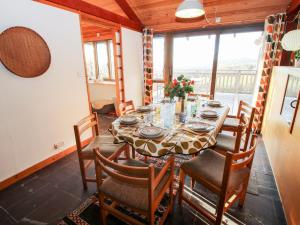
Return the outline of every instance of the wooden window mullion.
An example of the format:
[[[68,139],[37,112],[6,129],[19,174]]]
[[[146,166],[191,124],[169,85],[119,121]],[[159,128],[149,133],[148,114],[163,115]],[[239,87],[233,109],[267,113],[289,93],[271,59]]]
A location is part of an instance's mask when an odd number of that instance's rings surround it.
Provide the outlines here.
[[[165,37],[164,54],[164,79],[165,83],[169,83],[172,79],[173,71],[173,34],[171,33],[167,33]]]
[[[98,58],[97,43],[95,42],[93,42],[94,55],[95,65],[95,71],[96,79],[100,78],[99,77],[99,71]]]
[[[216,82],[217,74],[218,58],[219,52],[220,36],[220,32],[216,33],[215,43],[214,52],[214,56],[212,69],[211,82],[210,95],[212,95],[214,99],[215,95]]]
[[[111,73],[111,55],[109,49],[110,51],[109,46],[108,40],[105,41],[106,45],[106,48],[108,61],[107,63],[109,76],[109,80],[112,80]]]

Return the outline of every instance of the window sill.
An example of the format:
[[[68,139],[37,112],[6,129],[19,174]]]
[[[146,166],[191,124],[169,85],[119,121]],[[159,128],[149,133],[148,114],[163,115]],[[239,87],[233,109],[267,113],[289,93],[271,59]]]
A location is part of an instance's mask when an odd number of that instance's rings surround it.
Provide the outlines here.
[[[105,81],[93,80],[89,80],[89,82],[87,83],[93,84],[108,85],[114,85],[117,83],[114,81]]]

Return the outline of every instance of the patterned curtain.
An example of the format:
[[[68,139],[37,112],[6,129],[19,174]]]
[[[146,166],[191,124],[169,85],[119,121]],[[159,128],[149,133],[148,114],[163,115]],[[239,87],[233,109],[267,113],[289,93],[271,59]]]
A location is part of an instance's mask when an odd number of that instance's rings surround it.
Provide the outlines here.
[[[285,13],[281,13],[274,15],[268,16],[265,21],[265,29],[266,37],[264,45],[263,62],[263,66],[261,78],[259,86],[258,94],[255,106],[257,110],[257,114],[255,115],[254,122],[254,127],[260,132],[264,114],[269,86],[272,73],[273,66],[277,66],[280,65],[282,50],[281,41],[285,31],[286,15]]]
[[[153,80],[152,82],[153,76],[153,60],[152,56],[153,48],[152,49],[153,41],[153,29],[148,28],[144,28],[143,31],[143,49],[144,79],[144,104],[147,105],[152,103],[153,98],[152,94],[153,88]]]

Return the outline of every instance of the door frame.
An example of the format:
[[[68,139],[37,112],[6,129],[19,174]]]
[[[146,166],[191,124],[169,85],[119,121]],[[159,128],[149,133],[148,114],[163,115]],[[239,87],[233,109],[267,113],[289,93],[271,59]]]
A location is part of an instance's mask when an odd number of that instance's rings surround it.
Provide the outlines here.
[[[125,91],[124,87],[123,70],[123,60],[121,57],[121,64],[120,66],[118,65],[117,52],[118,46],[120,46],[120,53],[122,56],[122,45],[121,26],[117,24],[112,25],[111,30],[112,34],[108,36],[107,35],[103,37],[99,36],[100,37],[94,37],[87,39],[84,40],[83,35],[83,29],[81,24],[82,16],[83,15],[79,14],[80,22],[80,26],[82,45],[83,57],[85,74],[85,78],[87,94],[89,109],[90,113],[92,113],[92,106],[90,92],[88,76],[87,71],[87,67],[85,59],[85,55],[84,44],[87,42],[91,42],[95,43],[99,41],[108,40],[112,40],[113,45],[113,49],[114,55],[113,54],[114,61],[115,79],[114,81],[116,85],[115,86],[116,97],[115,102],[115,108],[117,115],[118,113],[118,107],[117,107],[120,103],[124,101]],[[92,16],[90,16],[84,15],[84,16],[89,18],[100,24],[101,24],[102,21]],[[116,37],[116,33],[119,33],[120,37],[120,42],[118,43],[117,44]],[[95,65],[95,66],[97,70],[98,65]],[[118,72],[121,67],[121,71],[120,73]]]

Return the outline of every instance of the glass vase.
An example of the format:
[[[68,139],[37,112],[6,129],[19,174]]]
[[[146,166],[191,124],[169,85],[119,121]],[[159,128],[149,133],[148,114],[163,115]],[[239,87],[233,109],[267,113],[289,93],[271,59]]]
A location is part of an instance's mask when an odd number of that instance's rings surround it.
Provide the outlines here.
[[[164,127],[166,128],[170,128],[174,125],[175,115],[175,105],[176,107],[175,101],[168,100],[164,100],[161,105],[160,115],[163,122]]]

